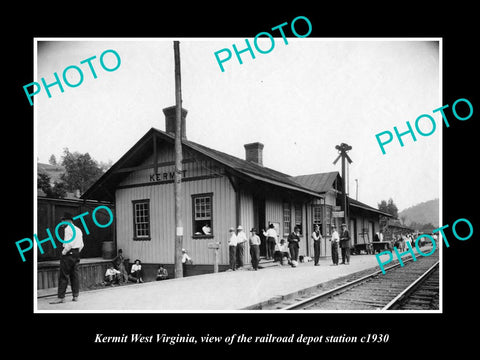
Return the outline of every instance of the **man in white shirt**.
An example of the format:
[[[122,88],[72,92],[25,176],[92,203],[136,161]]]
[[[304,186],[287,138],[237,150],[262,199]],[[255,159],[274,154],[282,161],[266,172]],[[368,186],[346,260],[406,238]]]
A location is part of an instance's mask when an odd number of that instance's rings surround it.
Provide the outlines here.
[[[266,254],[267,259],[273,259],[274,257],[275,250],[275,246],[277,243],[277,233],[274,227],[274,224],[270,223],[268,228],[266,232],[263,229],[263,234],[266,238]]]
[[[229,261],[230,269],[233,271],[237,270],[236,269],[236,252],[237,240],[237,236],[235,232],[235,229],[233,227],[229,229],[229,232],[230,236],[228,240],[229,254]]]
[[[64,230],[64,239],[62,254],[60,260],[60,264],[58,284],[58,299],[50,303],[53,304],[61,303],[65,302],[65,295],[69,279],[71,285],[73,301],[78,301],[79,291],[79,273],[80,253],[84,247],[82,230],[75,226],[71,214],[66,213],[62,219],[62,222],[66,223]]]
[[[188,254],[186,249],[182,249],[182,263],[183,277],[186,277],[187,275],[187,265],[189,264],[193,264],[193,262],[191,258]]]
[[[331,249],[333,265],[338,265],[339,258],[338,253],[338,247],[340,239],[340,238],[335,225],[332,225],[332,230],[331,245]]]
[[[260,257],[260,249],[259,247],[261,242],[260,238],[256,233],[256,229],[252,228],[250,232],[251,232],[250,241],[250,250],[251,260],[252,266],[254,270],[258,270],[258,268]]]
[[[289,264],[290,264],[290,255],[288,245],[285,239],[281,239],[279,244],[278,246],[280,254],[280,265],[284,266],[283,265],[283,258],[286,257]]]
[[[313,231],[311,236],[313,240],[314,248],[314,266],[319,266],[320,252],[320,243],[323,239],[321,235],[319,225],[315,223],[314,227],[314,231]]]
[[[382,231],[380,231],[378,237],[379,235],[379,241],[382,242],[383,240],[383,235]]]
[[[243,268],[244,262],[243,264],[244,257],[244,253],[245,243],[247,240],[247,236],[243,229],[243,228],[240,224],[237,228],[237,246],[236,250],[237,266],[239,269]]]
[[[112,286],[113,286],[115,282],[119,283],[119,280],[121,272],[119,270],[115,269],[113,264],[111,264],[107,270],[106,270],[104,282],[106,285],[109,284]]]

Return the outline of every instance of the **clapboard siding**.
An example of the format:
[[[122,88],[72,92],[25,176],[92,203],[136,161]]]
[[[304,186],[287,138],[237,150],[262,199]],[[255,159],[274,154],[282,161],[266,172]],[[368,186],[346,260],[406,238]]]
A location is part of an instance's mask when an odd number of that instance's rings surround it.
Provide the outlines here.
[[[94,262],[84,263],[80,262],[79,269],[79,278],[80,290],[85,290],[94,285],[102,283],[104,279],[104,275],[109,264],[109,262],[102,261],[100,262]],[[51,266],[43,266],[38,269],[37,276],[37,290],[57,288],[58,287],[59,265],[53,265]]]
[[[251,234],[250,231],[254,226],[255,223],[254,218],[254,213],[253,196],[249,193],[241,190],[240,195],[240,223],[237,225],[242,225],[247,236],[249,239]],[[245,264],[251,261],[249,241],[247,241],[245,245],[244,260],[243,258]],[[232,223],[232,227],[235,227],[235,223]],[[259,231],[259,229],[256,230]]]
[[[269,222],[275,223],[275,222],[280,224],[280,234],[278,234],[280,238],[286,238],[289,234],[283,234],[283,200],[279,197],[274,198],[267,198],[265,202],[265,216],[267,224],[263,225],[266,227]]]
[[[167,183],[118,189],[116,193],[117,215],[117,247],[123,249],[124,254],[133,260],[139,258],[142,262],[153,263],[174,263],[175,214],[174,197],[174,183]],[[182,182],[183,202],[182,206],[184,215],[183,221],[184,235],[184,246],[190,255],[195,254],[193,261],[197,264],[213,264],[214,258],[213,250],[208,249],[208,242],[219,241],[223,244],[219,253],[219,264],[228,264],[228,258],[226,242],[226,235],[229,227],[235,225],[235,194],[227,178],[222,176],[207,179]],[[192,194],[213,193],[213,238],[205,239],[193,239],[192,218]],[[132,200],[150,199],[150,224],[151,240],[133,240],[133,209]]]

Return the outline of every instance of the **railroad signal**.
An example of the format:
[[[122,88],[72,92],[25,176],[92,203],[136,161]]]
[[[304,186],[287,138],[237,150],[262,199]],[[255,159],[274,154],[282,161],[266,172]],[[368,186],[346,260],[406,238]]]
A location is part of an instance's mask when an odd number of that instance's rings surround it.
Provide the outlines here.
[[[352,148],[353,147],[345,143],[341,143],[340,145],[336,145],[335,147],[339,152],[339,154],[335,161],[333,162],[334,166],[342,156],[342,162],[346,158],[350,165],[353,162],[349,156],[348,157],[347,151],[350,151]]]
[[[345,158],[350,165],[353,162],[349,156],[348,156],[347,152],[351,150],[353,147],[345,143],[341,143],[340,145],[336,145],[335,148],[338,150],[339,154],[333,163],[335,165],[341,157],[342,161],[342,188],[343,204],[344,218],[348,229],[348,217],[347,202],[347,198],[345,182],[346,173],[345,168]]]

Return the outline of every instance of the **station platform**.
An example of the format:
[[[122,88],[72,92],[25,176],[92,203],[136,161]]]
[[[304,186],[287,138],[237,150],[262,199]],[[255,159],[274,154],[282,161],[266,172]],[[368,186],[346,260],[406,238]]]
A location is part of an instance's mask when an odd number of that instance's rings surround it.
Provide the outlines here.
[[[47,312],[111,312],[115,313],[128,312],[225,312],[254,309],[257,305],[279,297],[290,296],[328,281],[368,269],[379,270],[379,266],[375,255],[352,255],[349,265],[332,266],[331,258],[320,259],[320,266],[314,266],[313,262],[301,263],[295,268],[288,265],[278,266],[273,266],[255,271],[250,269],[221,272],[176,279],[110,287],[95,290],[80,292],[79,301],[73,303],[71,294],[67,294],[64,304],[49,304],[55,297],[38,298],[35,311],[40,313]]]

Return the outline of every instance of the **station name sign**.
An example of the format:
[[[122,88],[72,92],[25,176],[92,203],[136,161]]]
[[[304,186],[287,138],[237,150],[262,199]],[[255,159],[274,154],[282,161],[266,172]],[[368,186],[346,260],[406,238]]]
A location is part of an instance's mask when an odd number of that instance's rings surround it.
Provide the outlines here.
[[[173,181],[175,177],[175,171],[168,171],[170,172],[157,173],[149,175],[149,181],[152,182],[169,181]],[[187,170],[182,170],[182,178],[186,178],[186,176]]]

